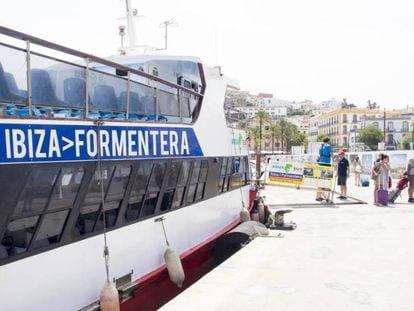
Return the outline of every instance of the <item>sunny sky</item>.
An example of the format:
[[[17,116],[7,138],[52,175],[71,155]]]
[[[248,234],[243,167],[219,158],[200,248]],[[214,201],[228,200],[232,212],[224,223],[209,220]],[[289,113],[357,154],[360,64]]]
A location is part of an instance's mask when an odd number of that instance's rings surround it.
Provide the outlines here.
[[[396,108],[414,105],[414,1],[408,0],[288,0],[233,0],[221,1],[159,0],[143,1],[133,0],[134,5],[144,17],[140,21],[142,28],[141,39],[152,45],[163,46],[163,30],[159,27],[162,22],[173,18],[179,25],[169,30],[169,53],[173,54],[197,56],[208,65],[221,65],[225,74],[238,80],[242,89],[255,94],[259,92],[273,93],[276,98],[299,101],[305,99],[317,101],[333,98],[340,100],[344,98],[359,106],[365,106],[368,99],[375,101],[382,107]],[[115,54],[120,42],[117,27],[125,22],[117,18],[124,16],[124,0],[37,0],[1,1],[0,24],[41,38],[103,57]]]

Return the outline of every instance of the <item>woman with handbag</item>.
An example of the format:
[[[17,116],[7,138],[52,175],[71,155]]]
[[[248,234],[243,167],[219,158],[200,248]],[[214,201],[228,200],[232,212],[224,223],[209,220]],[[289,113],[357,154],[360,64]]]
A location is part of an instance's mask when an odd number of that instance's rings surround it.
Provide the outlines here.
[[[380,206],[381,205],[387,205],[388,201],[388,194],[385,202],[379,202],[378,197],[378,192],[383,190],[388,191],[388,182],[391,170],[389,164],[389,156],[385,154],[381,154],[380,161],[375,163],[371,171],[371,177],[374,181],[375,186],[374,187],[374,205]]]
[[[363,170],[362,165],[358,156],[357,156],[354,161],[354,168],[355,180],[355,184],[356,186],[360,186],[360,180],[361,174]]]

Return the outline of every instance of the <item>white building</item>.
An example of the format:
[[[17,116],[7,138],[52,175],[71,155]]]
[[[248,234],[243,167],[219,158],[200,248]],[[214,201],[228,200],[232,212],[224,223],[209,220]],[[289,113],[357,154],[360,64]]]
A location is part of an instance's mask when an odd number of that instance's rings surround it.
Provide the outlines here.
[[[412,116],[408,115],[394,116],[390,115],[386,115],[385,120],[385,146],[387,150],[392,150],[399,149],[402,140],[407,134],[413,130],[412,123]],[[360,118],[360,128],[362,129],[369,125],[373,124],[382,131],[384,131],[384,117],[379,118],[369,117],[364,118]],[[359,131],[355,131],[355,132],[350,138],[350,146],[358,142]],[[354,140],[353,141],[352,136],[355,136]]]
[[[248,107],[240,107],[239,110],[243,112],[247,115],[248,118],[253,118],[257,115],[258,111],[262,110],[266,112],[268,112],[267,113],[271,119],[275,120],[283,118],[287,116],[287,108],[285,107],[273,106],[257,106],[253,107],[252,106]]]

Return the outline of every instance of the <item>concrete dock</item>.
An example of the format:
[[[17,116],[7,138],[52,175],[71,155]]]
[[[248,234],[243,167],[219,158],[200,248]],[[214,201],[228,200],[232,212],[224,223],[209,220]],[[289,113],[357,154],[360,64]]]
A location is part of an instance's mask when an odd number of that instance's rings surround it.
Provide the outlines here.
[[[294,209],[292,213],[285,215],[286,221],[295,221],[299,227],[293,231],[283,231],[284,238],[274,236],[281,231],[271,231],[271,237],[258,237],[181,294],[161,308],[161,310],[299,310],[388,310],[414,311],[414,204],[407,203],[407,189],[397,203],[388,207],[377,207],[372,204],[372,188],[357,187],[350,185],[348,194],[368,204],[359,204],[354,200],[341,201],[336,199],[334,205],[325,205],[315,202],[315,192],[291,187],[267,186],[261,193],[266,196],[266,202],[275,209],[288,205]]]

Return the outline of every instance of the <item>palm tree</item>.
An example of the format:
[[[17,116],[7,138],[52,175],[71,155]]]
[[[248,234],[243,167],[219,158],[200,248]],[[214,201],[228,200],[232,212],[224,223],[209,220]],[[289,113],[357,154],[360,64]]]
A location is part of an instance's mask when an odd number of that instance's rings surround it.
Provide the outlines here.
[[[269,128],[270,133],[271,137],[272,145],[272,155],[274,152],[275,138],[279,138],[281,133],[279,124],[277,123],[271,123],[270,127]]]
[[[261,155],[262,141],[262,131],[263,123],[268,122],[270,118],[267,112],[263,110],[259,110],[256,116],[259,120],[259,151]]]

